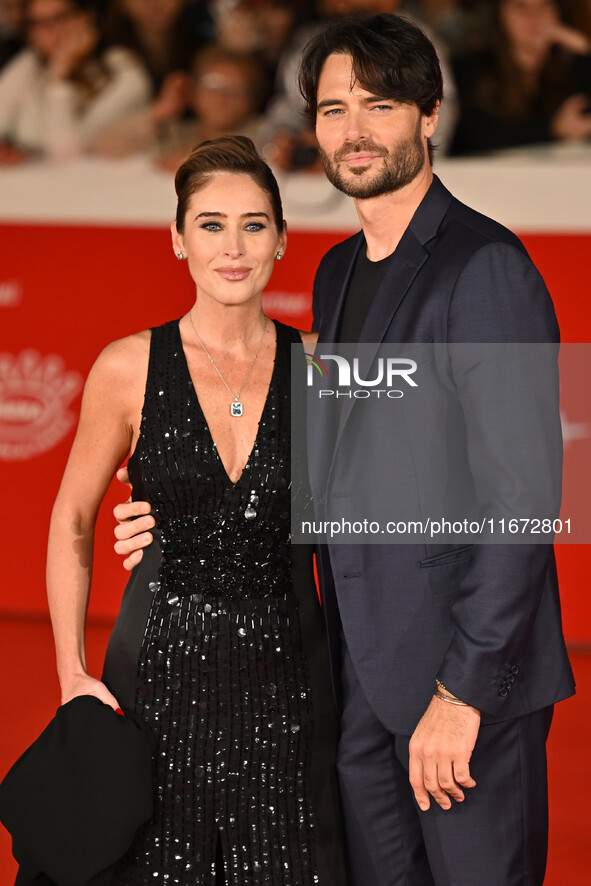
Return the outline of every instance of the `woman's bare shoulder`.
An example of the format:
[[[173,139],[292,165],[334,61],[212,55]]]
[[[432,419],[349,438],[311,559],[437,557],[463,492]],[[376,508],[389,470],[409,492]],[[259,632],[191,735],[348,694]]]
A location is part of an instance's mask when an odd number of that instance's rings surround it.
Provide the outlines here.
[[[97,358],[93,368],[107,374],[111,372],[120,373],[133,373],[139,369],[143,363],[147,363],[149,355],[151,336],[151,330],[147,329],[113,341],[104,347]]]
[[[127,391],[131,394],[136,387],[143,392],[147,374],[150,347],[151,331],[148,329],[116,340],[106,345],[97,358],[89,373],[87,385],[95,389],[117,390],[119,398]]]

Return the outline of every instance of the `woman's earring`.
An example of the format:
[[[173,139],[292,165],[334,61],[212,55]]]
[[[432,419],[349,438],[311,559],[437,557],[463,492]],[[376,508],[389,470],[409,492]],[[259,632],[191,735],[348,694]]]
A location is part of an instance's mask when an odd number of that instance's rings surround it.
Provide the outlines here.
[[[184,258],[184,256],[182,252],[180,251],[178,252],[177,252],[176,256],[178,260],[183,260]]]
[[[278,252],[276,255],[276,260],[281,260],[283,256],[283,254],[282,252]]]

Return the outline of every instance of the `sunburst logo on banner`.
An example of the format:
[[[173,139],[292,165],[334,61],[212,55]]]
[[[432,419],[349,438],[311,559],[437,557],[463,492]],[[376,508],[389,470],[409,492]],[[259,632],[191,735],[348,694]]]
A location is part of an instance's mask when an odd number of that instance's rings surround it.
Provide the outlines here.
[[[41,356],[36,350],[28,349],[15,356],[8,353],[0,353],[0,459],[6,461],[24,460],[50,450],[62,440],[75,423],[76,415],[70,408],[72,402],[81,389],[84,380],[78,372],[66,370],[63,359],[56,355]]]

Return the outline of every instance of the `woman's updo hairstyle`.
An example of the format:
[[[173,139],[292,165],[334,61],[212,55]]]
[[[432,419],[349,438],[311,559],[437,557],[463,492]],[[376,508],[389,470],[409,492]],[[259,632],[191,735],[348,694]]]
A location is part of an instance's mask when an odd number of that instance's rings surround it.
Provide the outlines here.
[[[277,230],[281,233],[284,227],[283,213],[278,184],[272,171],[258,153],[250,138],[237,136],[225,136],[203,141],[193,149],[190,155],[177,170],[175,177],[175,188],[178,199],[176,217],[177,231],[183,233],[185,218],[191,196],[205,186],[216,173],[246,174],[268,194],[273,210],[273,215]]]

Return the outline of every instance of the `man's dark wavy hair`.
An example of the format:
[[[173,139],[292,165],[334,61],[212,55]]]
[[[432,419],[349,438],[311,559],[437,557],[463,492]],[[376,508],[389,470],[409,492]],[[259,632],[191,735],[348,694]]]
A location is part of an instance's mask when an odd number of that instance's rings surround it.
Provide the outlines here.
[[[355,81],[364,89],[374,95],[416,105],[423,115],[430,116],[442,96],[442,76],[438,58],[432,43],[418,27],[402,17],[391,14],[380,14],[370,17],[357,17],[337,20],[327,26],[308,42],[303,52],[298,73],[298,85],[305,100],[307,113],[312,119],[316,117],[318,84],[323,65],[330,54],[347,54],[351,56]]]

